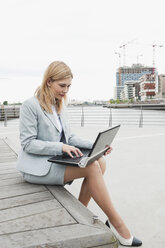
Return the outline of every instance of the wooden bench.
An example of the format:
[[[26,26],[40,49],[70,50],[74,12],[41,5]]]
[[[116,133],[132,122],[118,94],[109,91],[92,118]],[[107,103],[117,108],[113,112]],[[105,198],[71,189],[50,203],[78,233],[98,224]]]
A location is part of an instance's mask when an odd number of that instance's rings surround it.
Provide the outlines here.
[[[59,186],[52,186],[29,184],[24,181],[21,174],[16,170],[15,165],[17,157],[17,151],[7,137],[6,139],[0,139],[0,248],[22,248],[26,247],[31,248],[46,248],[50,247],[63,248],[83,248],[87,247],[108,248],[118,248],[118,242],[107,227],[99,220],[94,223],[93,218],[94,214],[85,207],[71,194],[63,187]]]

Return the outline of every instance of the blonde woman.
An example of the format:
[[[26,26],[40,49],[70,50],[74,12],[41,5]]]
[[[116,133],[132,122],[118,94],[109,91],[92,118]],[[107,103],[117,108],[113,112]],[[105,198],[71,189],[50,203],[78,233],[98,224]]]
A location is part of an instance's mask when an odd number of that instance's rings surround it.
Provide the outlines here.
[[[86,207],[92,197],[108,217],[106,224],[110,227],[110,222],[116,236],[122,245],[131,246],[139,246],[143,243],[131,235],[128,229],[119,215],[114,208],[104,181],[103,175],[105,171],[106,163],[104,157],[99,158],[98,160],[92,163],[85,168],[72,167],[56,163],[51,163],[47,161],[52,155],[61,155],[64,151],[72,157],[73,152],[77,156],[82,156],[81,148],[92,148],[92,142],[82,139],[71,133],[67,119],[64,102],[65,102],[67,93],[71,85],[73,76],[69,67],[64,62],[56,61],[49,65],[44,75],[42,84],[36,91],[35,96],[25,101],[21,107],[20,118],[20,138],[22,148],[19,155],[17,163],[17,169],[22,173],[25,180],[30,183],[53,185],[64,185],[71,182],[75,179],[84,178],[79,196],[79,199]],[[105,155],[109,154],[112,151],[110,146]]]

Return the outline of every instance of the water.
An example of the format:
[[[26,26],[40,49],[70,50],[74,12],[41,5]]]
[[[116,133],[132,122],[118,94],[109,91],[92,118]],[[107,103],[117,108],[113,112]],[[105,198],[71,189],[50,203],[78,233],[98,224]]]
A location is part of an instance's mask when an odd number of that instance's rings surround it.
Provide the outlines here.
[[[140,121],[142,126],[165,126],[165,111],[161,110],[144,110],[143,109],[142,114],[140,109],[114,109],[104,108],[101,106],[83,107],[83,109],[80,105],[80,107],[68,107],[68,116],[71,126],[106,126],[104,127],[112,126],[120,124],[123,126],[134,126],[139,127]],[[12,120],[8,120],[7,122],[7,126],[18,126],[19,124],[19,119],[14,119]],[[0,120],[0,127],[4,127],[4,122]]]

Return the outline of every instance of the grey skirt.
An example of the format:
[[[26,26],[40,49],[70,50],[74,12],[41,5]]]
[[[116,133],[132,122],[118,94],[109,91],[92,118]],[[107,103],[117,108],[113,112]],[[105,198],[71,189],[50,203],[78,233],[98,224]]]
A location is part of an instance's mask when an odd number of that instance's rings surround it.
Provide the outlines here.
[[[22,173],[23,175],[24,180],[30,183],[36,184],[53,185],[60,185],[64,186],[64,177],[66,166],[61,164],[52,163],[50,169],[46,175],[42,176],[38,176],[25,173]],[[66,184],[71,184],[73,181],[69,182]]]

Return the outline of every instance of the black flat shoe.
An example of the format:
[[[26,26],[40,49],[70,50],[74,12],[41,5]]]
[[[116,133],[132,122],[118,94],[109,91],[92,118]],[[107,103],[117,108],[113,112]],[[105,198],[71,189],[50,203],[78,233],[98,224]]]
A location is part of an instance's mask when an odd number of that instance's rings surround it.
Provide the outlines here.
[[[124,246],[135,247],[141,246],[142,245],[142,241],[138,240],[138,239],[131,235],[132,236],[128,239],[123,238],[116,230],[113,226],[113,230],[112,231],[116,237],[119,241],[120,244]],[[104,223],[110,228],[111,228],[109,220],[108,220]]]

